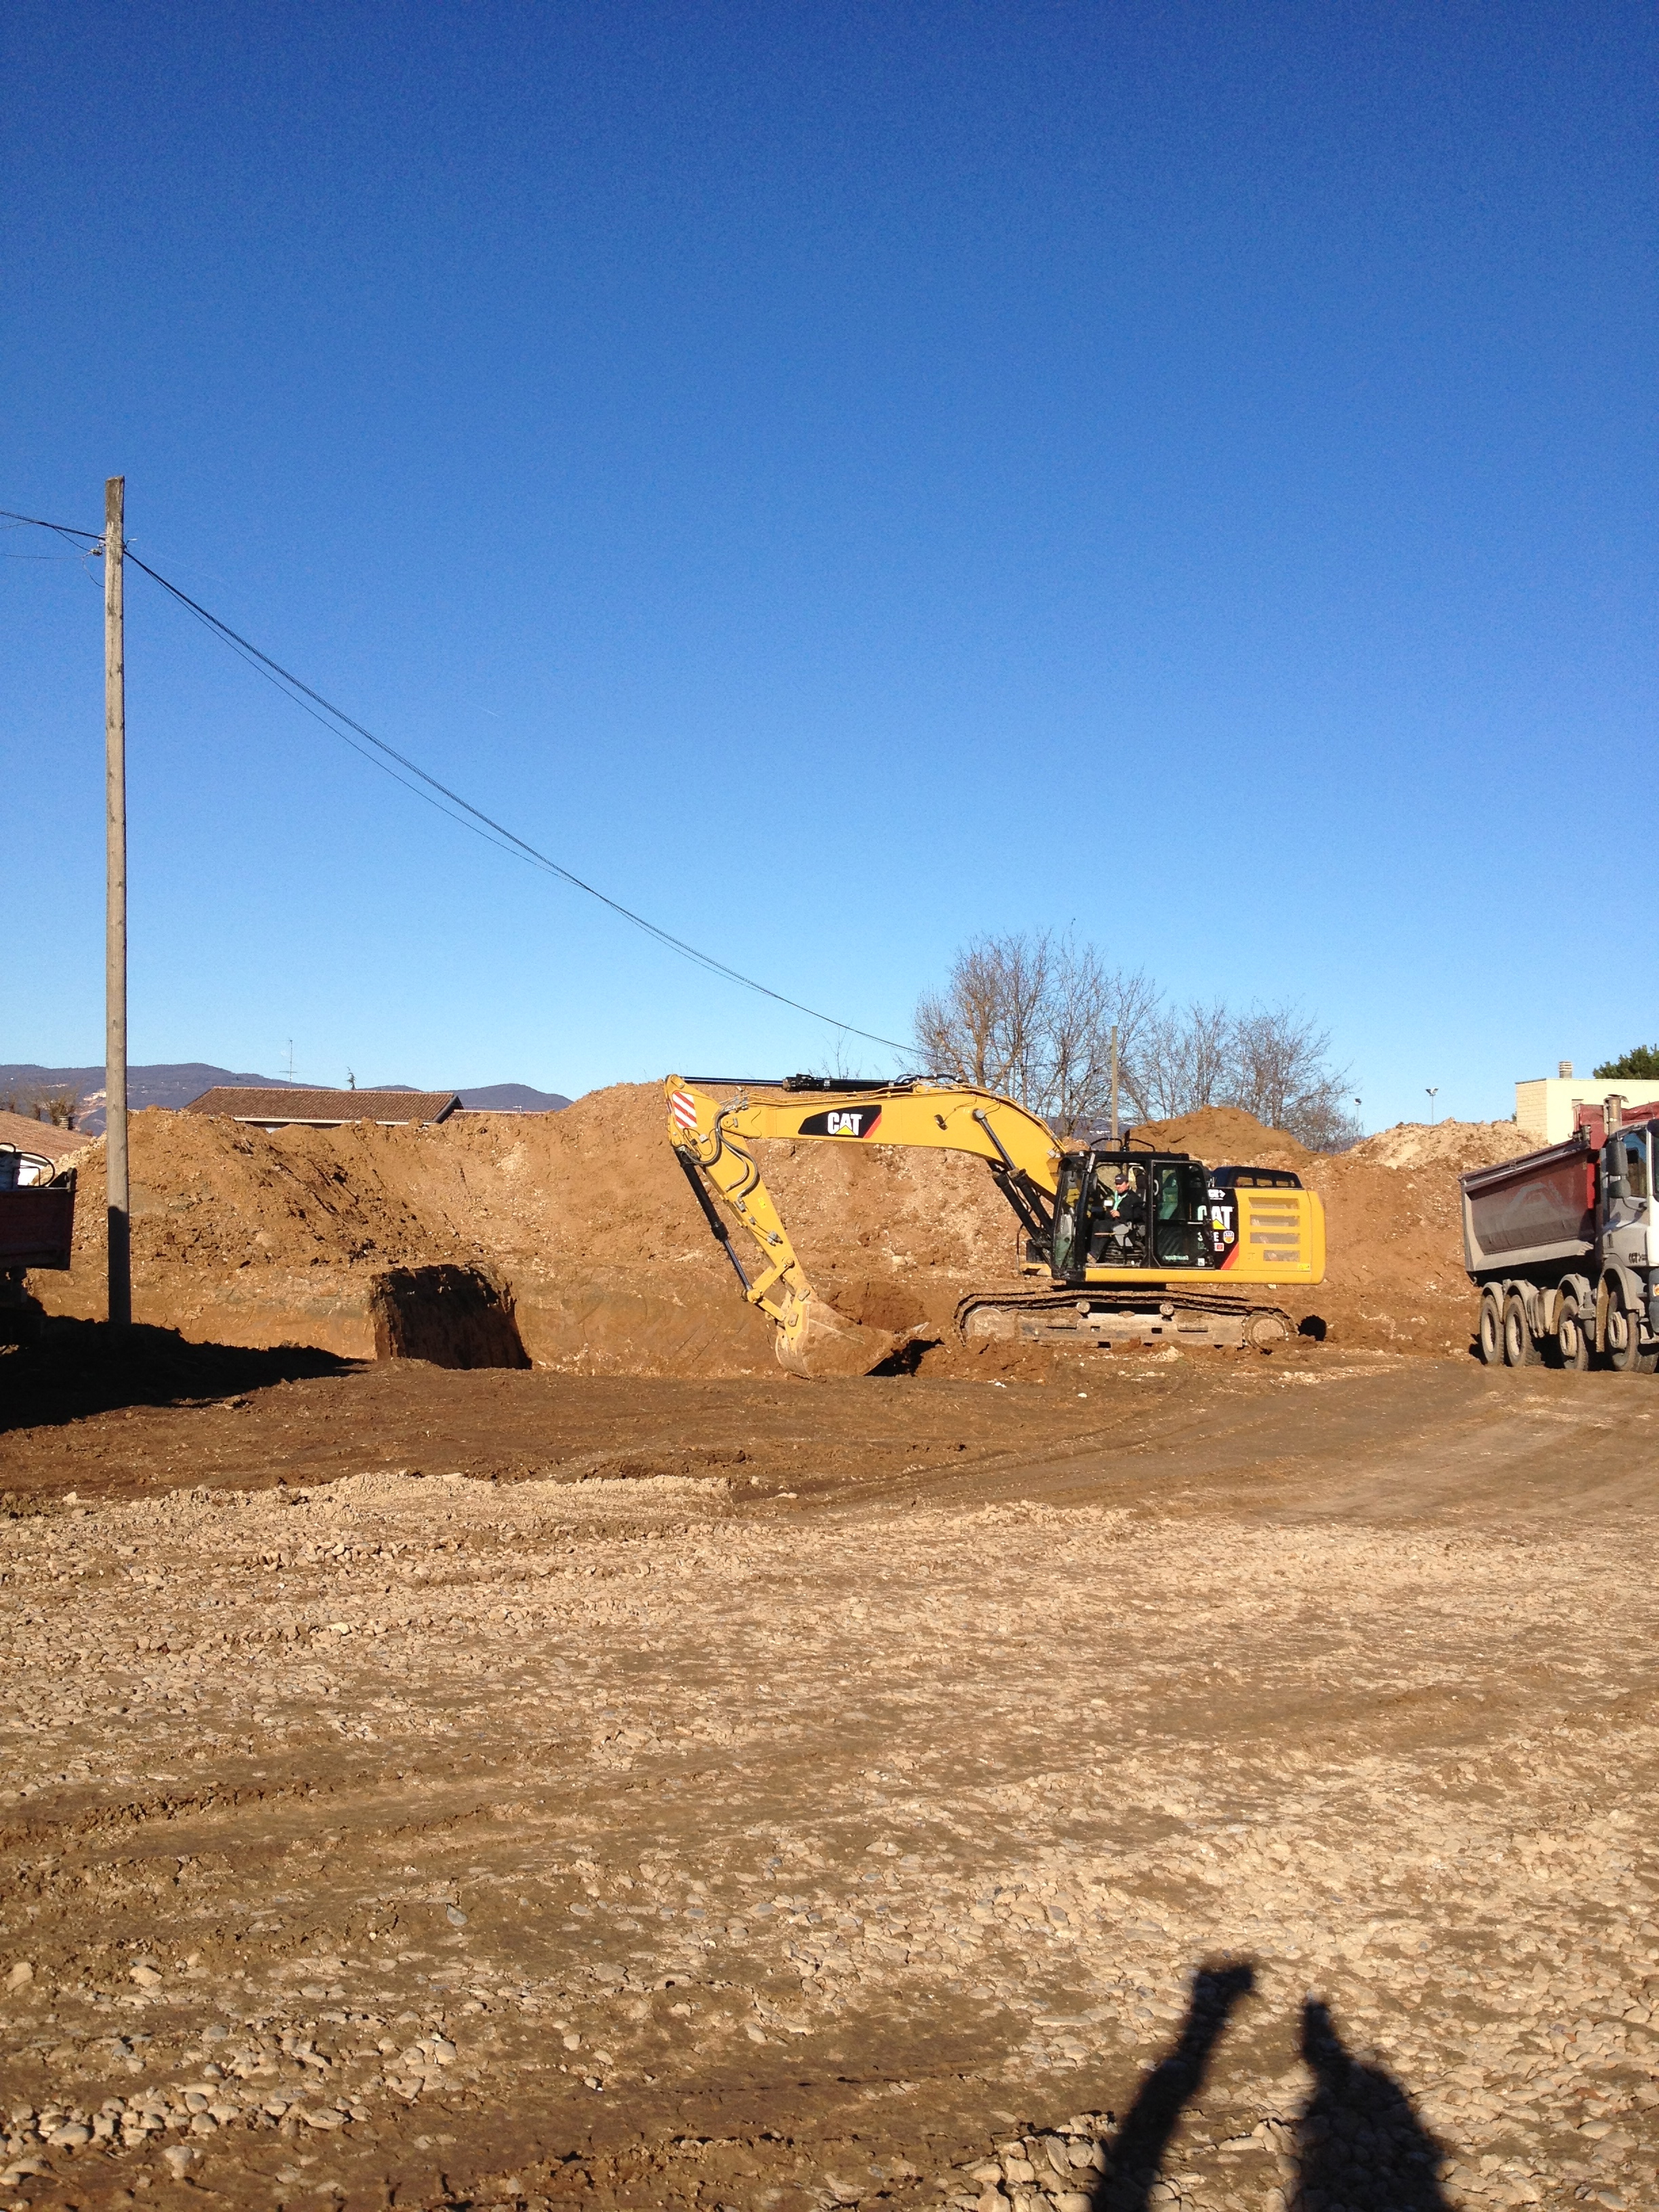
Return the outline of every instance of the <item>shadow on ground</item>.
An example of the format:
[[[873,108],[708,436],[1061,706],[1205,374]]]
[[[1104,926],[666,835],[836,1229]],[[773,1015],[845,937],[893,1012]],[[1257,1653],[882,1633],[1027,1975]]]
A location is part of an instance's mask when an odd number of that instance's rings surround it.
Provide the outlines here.
[[[1213,2050],[1235,2007],[1254,1986],[1255,1974],[1249,1965],[1238,1964],[1219,1968],[1202,1968],[1194,1974],[1186,2015],[1175,2047],[1152,2069],[1115,2135],[1102,2145],[1107,2161],[1091,2195],[1095,2212],[1141,2212],[1148,2206],[1184,2108],[1201,2088]]]
[[[1346,2051],[1326,2004],[1310,1997],[1303,2007],[1300,2051],[1315,2078],[1294,2132],[1294,2179],[1286,2193],[1288,2212],[1450,2212],[1436,2176],[1444,2150],[1418,2119],[1405,2090],[1381,2067],[1360,2063]],[[1091,2212],[1146,2212],[1167,2194],[1163,2168],[1185,2109],[1202,2087],[1214,2051],[1237,2005],[1255,1984],[1253,1968],[1239,1964],[1198,1970],[1176,2044],[1148,2075],[1115,2134],[1100,2144],[1104,2164],[1091,2194]]]
[[[1419,2121],[1403,2089],[1382,2068],[1359,2063],[1346,2051],[1324,2003],[1310,1998],[1303,2007],[1302,2054],[1315,2077],[1315,2086],[1297,2124],[1297,2185],[1290,2200],[1292,2212],[1322,2212],[1322,2208],[1344,2204],[1352,2212],[1447,2212],[1448,2202],[1436,2179],[1443,2148]]]
[[[37,1343],[0,1352],[0,1431],[59,1424],[131,1406],[166,1406],[259,1390],[287,1381],[351,1373],[362,1364],[306,1346],[259,1349],[189,1342],[175,1331],[143,1325],[115,1329],[106,1323],[59,1318],[47,1319]]]

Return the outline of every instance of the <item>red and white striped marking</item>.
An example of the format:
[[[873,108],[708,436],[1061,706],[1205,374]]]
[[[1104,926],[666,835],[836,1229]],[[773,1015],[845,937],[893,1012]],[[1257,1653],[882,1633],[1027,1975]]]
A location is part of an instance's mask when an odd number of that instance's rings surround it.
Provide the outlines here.
[[[684,1091],[677,1091],[671,1094],[671,1111],[673,1121],[680,1127],[690,1131],[696,1131],[698,1121],[696,1102],[693,1095]]]

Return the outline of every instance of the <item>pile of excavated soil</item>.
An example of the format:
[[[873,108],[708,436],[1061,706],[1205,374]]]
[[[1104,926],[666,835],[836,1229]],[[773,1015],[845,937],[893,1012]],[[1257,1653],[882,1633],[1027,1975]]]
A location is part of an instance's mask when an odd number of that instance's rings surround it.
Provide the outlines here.
[[[346,1356],[374,1356],[376,1303],[389,1281],[420,1268],[471,1271],[498,1288],[534,1363],[579,1371],[647,1374],[772,1372],[768,1327],[745,1307],[666,1143],[661,1091],[653,1085],[613,1085],[549,1116],[476,1115],[440,1126],[257,1131],[220,1119],[149,1109],[131,1121],[135,1315],[196,1340],[252,1346],[301,1342]],[[1324,1318],[1335,1340],[1359,1346],[1462,1351],[1468,1341],[1469,1298],[1461,1259],[1457,1170],[1525,1149],[1511,1123],[1394,1129],[1343,1156],[1317,1156],[1237,1109],[1217,1109],[1138,1132],[1208,1161],[1290,1165],[1325,1198],[1328,1232],[1328,1281],[1294,1309]],[[945,1325],[964,1290],[1017,1274],[1021,1242],[1016,1224],[980,1163],[957,1156],[810,1144],[762,1146],[762,1164],[809,1273],[850,1317],[889,1328]],[[103,1313],[106,1258],[102,1142],[82,1153],[75,1263],[69,1276],[37,1275],[31,1285],[49,1311],[92,1318]]]
[[[1520,1155],[1536,1147],[1536,1140],[1511,1121],[1480,1123],[1445,1121],[1432,1125],[1402,1123],[1363,1140],[1346,1156],[1389,1168],[1444,1168],[1455,1175]]]

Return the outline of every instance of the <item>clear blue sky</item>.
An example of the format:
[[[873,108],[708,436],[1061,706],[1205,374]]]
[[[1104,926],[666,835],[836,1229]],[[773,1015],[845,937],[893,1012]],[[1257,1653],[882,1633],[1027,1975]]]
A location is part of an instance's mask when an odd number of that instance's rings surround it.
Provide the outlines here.
[[[1648,878],[1654,765],[1656,18],[1640,5],[919,6],[49,6],[15,0],[0,33],[8,90],[0,504],[97,528],[105,476],[125,471],[135,549],[367,723],[611,892],[793,995],[890,1036],[975,931],[1070,924],[1176,993],[1299,1001],[1329,1024],[1372,1126],[1424,1113],[1507,1114],[1514,1080],[1658,1036]],[[569,1091],[667,1071],[824,1065],[834,1035],[705,976],[457,830],[354,758],[135,575],[128,593],[135,1060],[207,1059],[316,1080],[526,1081]],[[70,558],[0,560],[8,963],[0,1059],[76,1063],[101,1057],[101,636],[97,574]],[[13,532],[9,556],[64,550]]]

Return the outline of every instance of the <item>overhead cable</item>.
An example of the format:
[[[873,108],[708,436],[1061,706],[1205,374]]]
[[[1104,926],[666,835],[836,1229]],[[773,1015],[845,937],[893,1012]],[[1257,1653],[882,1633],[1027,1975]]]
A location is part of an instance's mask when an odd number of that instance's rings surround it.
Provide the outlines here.
[[[662,928],[586,881],[474,805],[342,710],[141,559],[128,544],[123,556],[317,721],[411,793],[497,848],[539,868],[590,896],[659,944],[712,974],[839,1030],[903,1054],[910,1048],[830,1016],[792,999]],[[0,509],[0,516],[99,544],[101,536]],[[374,752],[368,755],[355,739],[362,739]],[[407,780],[411,776],[427,789],[419,790]]]

